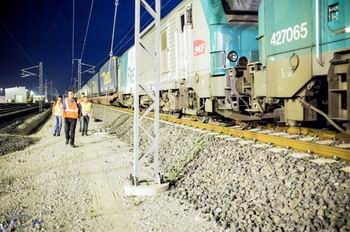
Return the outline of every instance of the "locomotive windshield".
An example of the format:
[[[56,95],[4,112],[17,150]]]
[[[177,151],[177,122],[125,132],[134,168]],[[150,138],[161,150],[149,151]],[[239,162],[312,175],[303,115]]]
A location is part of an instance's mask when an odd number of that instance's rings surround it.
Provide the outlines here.
[[[231,15],[258,15],[258,10],[260,2],[260,0],[221,0],[224,8],[225,13]]]
[[[221,0],[225,13],[226,14],[228,18],[228,22],[236,24],[252,24],[256,25],[258,22],[258,13],[259,5],[261,0]]]

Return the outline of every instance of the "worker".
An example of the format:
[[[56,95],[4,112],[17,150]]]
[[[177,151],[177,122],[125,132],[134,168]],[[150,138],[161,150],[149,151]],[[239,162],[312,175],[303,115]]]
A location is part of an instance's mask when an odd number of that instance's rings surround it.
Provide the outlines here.
[[[81,111],[83,126],[82,132],[82,136],[87,136],[88,126],[90,118],[94,115],[93,114],[92,104],[88,99],[86,95],[85,97],[84,95],[83,100],[80,104],[81,104]]]
[[[68,90],[67,97],[63,103],[63,114],[65,121],[65,130],[66,144],[70,143],[71,147],[75,147],[75,132],[77,121],[78,117],[79,119],[80,110],[79,106],[77,102],[74,98],[74,93],[72,90]]]
[[[83,124],[82,115],[79,115],[79,132],[82,132],[83,128]],[[78,102],[80,109],[81,107],[81,102],[83,102],[83,99],[85,95],[84,93],[81,93],[80,97],[77,101],[77,104]]]
[[[58,96],[56,100],[53,104],[52,111],[52,117],[53,117],[55,121],[54,122],[54,132],[53,136],[60,136],[60,134],[62,126],[63,113],[63,109],[62,96]]]

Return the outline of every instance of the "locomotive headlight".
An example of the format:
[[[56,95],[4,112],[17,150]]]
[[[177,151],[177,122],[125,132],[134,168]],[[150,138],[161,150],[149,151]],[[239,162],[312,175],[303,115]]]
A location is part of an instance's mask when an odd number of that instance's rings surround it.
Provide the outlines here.
[[[232,51],[228,53],[227,58],[230,62],[236,62],[238,58],[238,54],[234,51]]]

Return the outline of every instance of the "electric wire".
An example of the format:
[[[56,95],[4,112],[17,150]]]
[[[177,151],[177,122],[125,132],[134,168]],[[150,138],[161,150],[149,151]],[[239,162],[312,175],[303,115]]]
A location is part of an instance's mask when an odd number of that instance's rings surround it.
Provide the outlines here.
[[[323,116],[332,126],[342,133],[346,134],[346,130],[345,130],[338,125],[337,124],[337,123],[332,120],[328,115],[319,109],[308,103],[304,100],[300,98],[298,98],[299,102],[306,106],[308,108]]]
[[[109,65],[108,69],[110,78],[111,78],[111,66],[113,54],[113,48],[115,36],[116,26],[117,13],[118,13],[119,0],[115,0],[115,7],[114,12],[113,25],[111,39],[111,43],[109,55],[110,60],[109,61]],[[107,107],[107,103],[109,95],[109,90],[107,87],[106,94],[105,107]],[[103,122],[105,118],[105,113],[106,109],[104,109],[103,116]]]
[[[85,33],[83,45],[81,54],[80,59],[84,58],[83,57],[84,52],[87,38],[89,28],[90,24],[91,17],[94,4],[94,0],[91,0],[91,3],[89,15],[88,19],[87,26]]]
[[[28,60],[33,66],[35,65],[33,61],[26,51],[24,49],[20,44],[18,41],[5,25],[1,20],[0,23],[4,29],[15,43],[17,46],[22,52]]]
[[[128,35],[128,34],[134,30],[134,25],[124,36],[119,42],[113,49],[113,50],[117,48]],[[121,46],[123,47],[119,47],[119,49],[115,52],[116,54],[124,48],[128,43],[129,42],[134,38],[134,37],[133,33],[130,38]],[[99,66],[106,61],[109,57],[109,55],[108,55],[101,59],[95,67],[97,67]],[[163,10],[165,7],[169,5],[169,3],[173,1],[174,0],[169,0],[163,5],[162,5],[161,9]],[[152,18],[151,18],[142,26],[142,30],[147,27],[147,24],[152,21]],[[144,12],[141,17],[141,19],[145,16],[147,12]],[[152,4],[150,5],[152,5],[156,2],[152,2]]]
[[[72,87],[73,81],[74,64],[74,58],[75,54],[74,50],[75,36],[75,0],[72,0],[72,60],[71,77],[70,84]]]

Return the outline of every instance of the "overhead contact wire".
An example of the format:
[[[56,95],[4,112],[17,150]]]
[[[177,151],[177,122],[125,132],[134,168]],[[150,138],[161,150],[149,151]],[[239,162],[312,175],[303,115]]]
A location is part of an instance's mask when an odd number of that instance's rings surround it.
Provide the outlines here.
[[[111,43],[109,55],[110,60],[109,61],[109,65],[108,69],[110,77],[111,77],[111,66],[113,54],[113,49],[115,34],[116,20],[118,11],[119,1],[120,0],[115,0],[115,7],[114,12],[113,25],[111,39]],[[107,89],[106,93],[106,97],[105,106],[107,106],[107,102],[109,94]],[[105,111],[104,109],[103,118],[104,119],[105,117]]]
[[[0,23],[4,29],[15,43],[17,46],[22,52],[26,57],[30,63],[34,66],[34,63],[32,59],[31,58],[20,44],[16,39],[14,36],[8,29],[3,22],[0,21]]]
[[[91,0],[90,10],[88,19],[87,26],[85,33],[83,45],[81,54],[80,59],[84,58],[83,57],[84,52],[87,38],[88,33],[91,19],[92,12],[94,4],[94,0]]]
[[[129,33],[133,31],[134,27],[134,25],[123,37],[119,42],[113,49],[114,50],[120,45],[129,34]],[[116,52],[117,53],[123,49],[127,44],[128,42],[132,40],[134,35],[133,35],[120,47],[119,48]],[[107,56],[100,60],[96,66],[97,67],[107,60],[109,57],[109,55],[107,55]],[[174,0],[169,0],[163,5],[162,5],[161,9],[164,9],[168,4]],[[144,26],[143,24],[143,29],[146,28],[147,24],[153,19],[149,19],[145,24]],[[145,16],[146,12],[145,12],[141,15],[141,19]],[[152,4],[153,5],[155,2],[152,3]]]
[[[74,50],[75,36],[75,0],[72,0],[72,60],[71,77],[71,85],[73,84],[73,80],[74,64],[74,58],[75,54]]]

